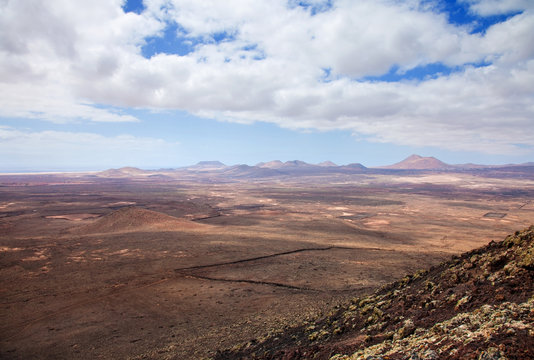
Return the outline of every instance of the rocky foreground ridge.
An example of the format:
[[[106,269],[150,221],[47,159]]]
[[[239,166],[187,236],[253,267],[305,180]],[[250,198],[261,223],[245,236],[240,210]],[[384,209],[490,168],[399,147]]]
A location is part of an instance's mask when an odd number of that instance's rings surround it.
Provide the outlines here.
[[[307,320],[300,326],[278,330],[271,330],[266,336],[218,353],[214,359],[329,359],[333,360],[376,359],[477,359],[481,360],[534,359],[534,225],[527,229],[508,236],[504,241],[491,243],[484,247],[465,253],[426,271],[420,271],[382,288],[369,296],[352,299],[351,303],[335,309],[326,317],[313,321]]]

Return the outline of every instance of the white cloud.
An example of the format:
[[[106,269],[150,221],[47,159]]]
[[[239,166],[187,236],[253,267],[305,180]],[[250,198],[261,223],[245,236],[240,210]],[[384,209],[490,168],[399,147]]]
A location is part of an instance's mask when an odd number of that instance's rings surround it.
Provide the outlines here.
[[[41,118],[59,122],[81,119],[97,121],[138,121],[134,117],[109,109],[136,107],[185,110],[197,115],[247,123],[264,120],[291,129],[344,129],[379,141],[411,145],[433,145],[445,148],[509,154],[532,151],[534,124],[534,17],[531,1],[467,0],[473,12],[484,15],[519,11],[523,13],[493,26],[484,34],[469,34],[469,27],[448,24],[446,15],[436,12],[427,2],[363,1],[336,0],[329,9],[321,0],[306,1],[311,7],[301,7],[284,0],[263,1],[249,0],[243,1],[145,0],[146,10],[138,15],[121,11],[121,0],[63,1],[14,0],[0,3],[0,116]],[[141,48],[148,37],[162,35],[164,28],[173,22],[180,24],[181,37],[203,40],[188,55],[160,54],[147,59],[142,56]],[[421,81],[391,83],[363,81],[365,77],[382,75],[395,66],[402,72],[434,62],[461,69],[455,73]],[[232,37],[216,43],[213,34],[225,32]],[[482,61],[492,65],[477,68],[468,65]],[[94,104],[110,105],[97,108]]]
[[[527,9],[534,10],[534,3],[530,0],[462,0],[469,4],[471,11],[475,13],[483,16],[487,16],[505,14],[512,12],[521,11]]]
[[[135,117],[116,110],[111,110],[97,107],[81,99],[77,99],[69,93],[67,88],[61,87],[54,84],[43,84],[40,86],[36,86],[30,81],[26,82],[16,83],[9,86],[0,86],[0,117],[18,117],[25,118],[42,119],[57,123],[65,123],[70,122],[75,119],[82,120],[100,122],[138,122],[139,120]]]
[[[2,164],[0,170],[7,171],[20,169],[25,170],[31,169],[46,170],[77,168],[77,169],[101,169],[107,167],[115,167],[120,164],[145,168],[156,168],[173,164],[180,147],[178,143],[167,142],[160,139],[145,137],[136,137],[129,135],[107,136],[91,133],[86,133],[55,131],[47,131],[35,132],[0,126],[0,151],[3,155]],[[71,163],[74,155],[76,159],[76,164]]]
[[[160,31],[163,25],[156,20],[131,14],[124,14],[120,7],[122,1],[101,1],[97,4],[74,1],[56,1],[44,2],[36,0],[10,0],[0,3],[0,116],[23,117],[37,117],[56,122],[63,122],[75,119],[83,119],[97,121],[139,121],[133,117],[89,105],[96,102],[92,95],[87,97],[75,89],[89,87],[99,84],[103,87],[113,78],[113,74],[122,66],[129,66],[130,59],[138,57],[139,48],[144,42],[144,38]],[[110,104],[104,100],[102,104]]]

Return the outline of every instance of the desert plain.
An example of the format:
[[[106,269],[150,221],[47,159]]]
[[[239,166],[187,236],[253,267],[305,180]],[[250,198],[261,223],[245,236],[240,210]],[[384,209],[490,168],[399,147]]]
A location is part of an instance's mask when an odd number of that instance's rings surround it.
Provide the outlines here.
[[[434,266],[456,254],[487,244],[534,223],[534,173],[531,168],[465,171],[387,170],[278,176],[230,177],[216,171],[174,172],[117,171],[79,174],[0,174],[0,359],[203,359],[241,342],[254,341],[273,330],[314,318],[357,295],[368,293],[409,273]]]

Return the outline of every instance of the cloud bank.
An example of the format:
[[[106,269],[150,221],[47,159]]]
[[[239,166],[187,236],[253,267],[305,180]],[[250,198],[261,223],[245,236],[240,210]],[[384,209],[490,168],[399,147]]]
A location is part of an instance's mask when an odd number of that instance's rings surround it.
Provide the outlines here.
[[[0,117],[37,118],[56,122],[81,121],[139,121],[135,117],[97,105],[121,108],[180,109],[198,116],[243,123],[268,122],[290,129],[345,130],[378,142],[500,154],[533,153],[534,142],[534,2],[526,0],[462,0],[474,17],[510,15],[482,32],[474,31],[474,23],[453,24],[437,2],[376,0],[290,1],[230,0],[226,1],[164,0],[145,0],[141,13],[124,12],[122,0],[67,1],[63,0],[0,0]],[[393,71],[400,75],[437,64],[446,71],[409,80],[389,81],[383,76]],[[170,38],[176,51],[157,51],[162,38]],[[146,53],[150,44],[156,51]]]
[[[148,137],[135,137],[130,135],[104,136],[98,134],[60,131],[23,131],[0,125],[0,153],[4,154],[2,161],[2,170],[17,171],[24,171],[42,168],[43,164],[47,164],[48,169],[63,170],[92,170],[113,167],[116,163],[147,168],[163,167],[172,163],[175,158],[181,151],[179,144]],[[72,154],[76,154],[75,164],[72,163]]]

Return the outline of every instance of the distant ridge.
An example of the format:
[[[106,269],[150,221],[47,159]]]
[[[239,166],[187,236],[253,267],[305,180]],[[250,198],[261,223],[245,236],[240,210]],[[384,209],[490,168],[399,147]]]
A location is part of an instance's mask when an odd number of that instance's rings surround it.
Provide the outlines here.
[[[201,161],[197,163],[196,166],[210,166],[208,167],[217,166],[222,167],[226,166],[225,164],[219,161]]]
[[[326,167],[335,167],[339,166],[331,161],[325,161],[323,162],[322,162],[318,164],[317,165],[317,166]]]
[[[108,177],[126,177],[144,175],[148,173],[147,171],[134,167],[121,167],[123,168],[115,169],[110,169],[97,173],[97,176]]]
[[[293,160],[291,161],[287,161],[284,163],[284,167],[294,167],[311,166],[315,166],[300,160]]]
[[[353,163],[343,166],[343,168],[347,168],[353,170],[365,170],[368,168],[363,165],[359,163]]]
[[[445,163],[439,160],[434,157],[423,157],[419,155],[414,154],[405,159],[400,162],[387,166],[383,166],[379,168],[388,169],[397,169],[430,170],[442,170],[453,169],[457,167]]]
[[[203,171],[210,170],[218,170],[226,168],[227,166],[223,163],[219,161],[200,161],[195,165],[186,167],[186,169],[195,170],[199,170]]]
[[[495,165],[482,165],[469,163],[465,164],[448,164],[434,157],[425,157],[414,154],[403,160],[392,165],[368,168],[359,163],[352,163],[345,165],[338,165],[330,161],[326,161],[316,164],[312,164],[299,160],[284,161],[276,160],[265,162],[261,162],[255,165],[238,164],[229,166],[219,161],[201,161],[194,165],[177,168],[154,170],[144,170],[133,167],[124,167],[117,169],[110,169],[91,175],[102,178],[133,179],[144,181],[151,179],[163,181],[170,181],[174,179],[189,178],[196,176],[209,176],[213,180],[218,178],[228,180],[272,178],[278,176],[296,177],[301,176],[325,176],[337,174],[376,174],[389,173],[389,170],[405,170],[461,172],[485,172],[492,171],[497,172],[508,171],[530,173],[534,172],[534,163]]]
[[[254,166],[244,165],[236,165],[234,166],[228,167],[222,170],[222,174],[230,177],[241,178],[257,178],[270,177],[284,175],[284,174],[274,168]]]
[[[183,170],[197,172],[206,172],[223,170],[223,169],[227,168],[227,165],[219,161],[201,161],[194,165],[188,166],[178,169],[179,170]]]
[[[294,160],[283,162],[279,160],[276,160],[264,163],[260,163],[256,165],[258,167],[276,169],[286,169],[295,168],[310,167],[319,166],[317,165],[312,165],[300,160]]]
[[[265,168],[269,168],[276,169],[282,167],[284,163],[282,161],[278,160],[272,160],[274,161],[265,162],[261,162],[255,165],[258,167]]]

